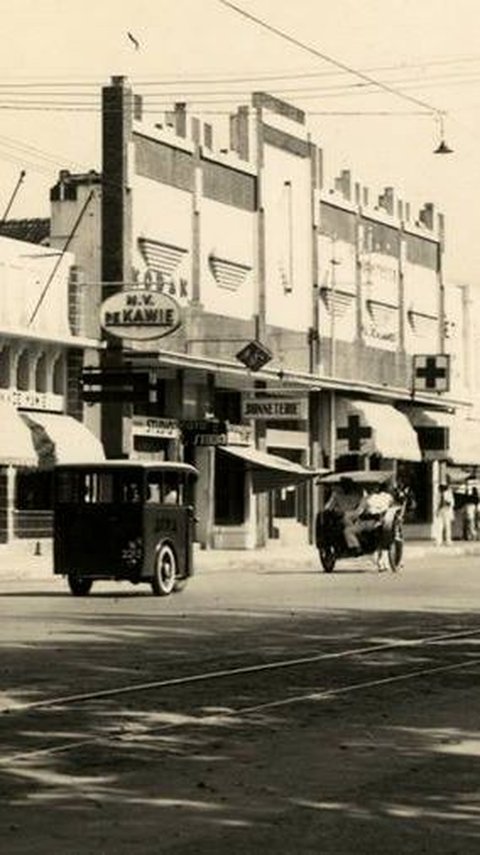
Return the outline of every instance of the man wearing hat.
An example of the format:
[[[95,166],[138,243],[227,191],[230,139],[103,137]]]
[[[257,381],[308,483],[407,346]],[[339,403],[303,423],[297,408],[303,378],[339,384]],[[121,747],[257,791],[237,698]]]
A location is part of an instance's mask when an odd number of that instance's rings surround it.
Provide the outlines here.
[[[445,479],[439,485],[439,494],[437,506],[436,529],[436,544],[439,546],[443,544],[450,546],[452,542],[452,524],[454,516],[454,496],[447,479]]]

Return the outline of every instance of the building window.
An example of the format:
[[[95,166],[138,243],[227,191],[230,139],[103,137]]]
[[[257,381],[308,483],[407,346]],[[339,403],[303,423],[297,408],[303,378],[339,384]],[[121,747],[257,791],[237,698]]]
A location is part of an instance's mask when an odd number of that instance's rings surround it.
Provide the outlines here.
[[[35,375],[35,391],[40,392],[47,392],[47,362],[45,354],[41,354],[36,364]]]
[[[242,525],[245,520],[245,467],[242,461],[218,452],[215,457],[215,525]]]
[[[30,366],[30,355],[28,350],[23,350],[18,358],[17,367],[17,381],[16,385],[17,389],[25,391],[29,390],[30,384],[29,380]]]
[[[214,398],[214,409],[216,418],[230,422],[232,424],[238,424],[242,421],[241,408],[241,393],[235,390],[219,389],[215,389]]]
[[[16,481],[16,509],[26,511],[47,510],[51,510],[53,506],[53,473],[50,471],[46,472],[34,471],[23,471],[19,470],[17,474]]]
[[[0,388],[9,388],[11,384],[10,381],[11,355],[9,347],[5,347],[0,350]]]
[[[54,394],[63,395],[65,391],[65,366],[63,356],[59,356],[56,360],[54,364],[53,371],[53,390]]]

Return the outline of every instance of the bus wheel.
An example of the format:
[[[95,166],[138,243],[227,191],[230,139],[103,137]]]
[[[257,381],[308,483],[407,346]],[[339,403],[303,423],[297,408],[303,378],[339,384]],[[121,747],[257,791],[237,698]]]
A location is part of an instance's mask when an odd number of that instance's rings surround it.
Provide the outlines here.
[[[88,595],[91,589],[92,585],[92,580],[87,578],[80,577],[74,574],[68,574],[68,582],[71,593],[75,596],[84,596]]]
[[[169,595],[174,591],[175,587],[177,571],[177,563],[175,554],[171,546],[167,544],[164,544],[158,549],[155,560],[154,573],[151,585],[153,594],[157,596],[165,596]]]

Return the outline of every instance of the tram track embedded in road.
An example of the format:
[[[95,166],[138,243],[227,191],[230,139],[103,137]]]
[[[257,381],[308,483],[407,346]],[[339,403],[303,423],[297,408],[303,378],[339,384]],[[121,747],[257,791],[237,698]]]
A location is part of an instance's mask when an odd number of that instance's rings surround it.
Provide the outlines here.
[[[201,716],[197,722],[191,717],[187,720],[163,723],[162,725],[148,728],[149,738],[184,727],[191,727],[197,724],[204,724],[207,720],[212,724],[219,720],[232,719],[241,715],[247,716],[271,710],[283,708],[301,703],[308,703],[332,700],[353,693],[427,678],[445,673],[463,671],[480,665],[480,656],[476,656],[460,662],[408,671],[400,674],[339,686],[334,688],[307,692],[299,695],[280,698],[249,706],[225,709],[218,713]],[[122,733],[116,732],[112,734],[104,733],[25,751],[18,752],[0,758],[0,769],[26,762],[31,762],[43,757],[63,754],[77,749],[100,744],[121,747],[126,744]],[[446,636],[436,637],[434,644],[439,638],[443,640]],[[479,634],[480,630],[467,635]],[[137,748],[146,747],[137,744]],[[387,647],[399,646],[391,644]],[[147,750],[151,750],[150,744]]]
[[[21,713],[48,708],[54,708],[105,699],[124,695],[198,683],[227,679],[250,674],[270,672],[324,662],[407,648],[419,648],[444,642],[466,639],[480,635],[480,628],[471,630],[462,630],[409,639],[401,638],[382,643],[359,646],[340,651],[323,652],[307,656],[259,663],[231,668],[218,669],[177,677],[135,683],[104,689],[27,702],[5,707],[2,712]]]

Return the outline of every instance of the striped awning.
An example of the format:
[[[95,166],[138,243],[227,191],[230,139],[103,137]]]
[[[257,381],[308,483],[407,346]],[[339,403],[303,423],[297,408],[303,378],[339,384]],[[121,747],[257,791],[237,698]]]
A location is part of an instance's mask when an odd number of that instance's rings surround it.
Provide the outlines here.
[[[459,465],[480,465],[480,421],[467,418],[463,415],[455,414],[414,407],[408,409],[408,415],[418,434],[425,459],[435,459],[446,460]]]
[[[83,423],[67,415],[42,412],[32,411],[21,413],[21,426],[29,432],[35,451],[34,465],[38,465],[42,469],[50,469],[56,464],[62,464],[101,462],[105,460],[105,456],[101,442]]]
[[[217,449],[220,454],[224,454],[239,458],[243,461],[247,470],[251,472],[253,493],[259,493],[282,488],[288,486],[302,483],[324,473],[328,470],[312,470],[280,456],[271,454],[261,450],[247,446],[224,446]]]
[[[400,412],[391,405],[367,401],[341,398],[337,400],[336,415],[336,456],[355,453],[366,455],[377,454],[387,459],[417,461],[421,461],[421,453],[416,433],[406,415]]]
[[[0,401],[0,422],[1,426],[0,437],[0,465],[5,466],[9,465],[27,467],[35,467],[37,463],[37,457],[31,433],[13,405],[8,402]]]

